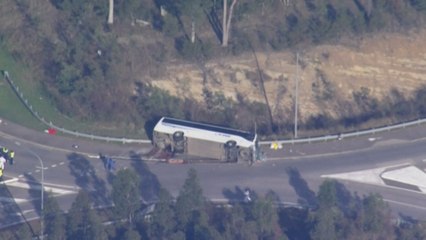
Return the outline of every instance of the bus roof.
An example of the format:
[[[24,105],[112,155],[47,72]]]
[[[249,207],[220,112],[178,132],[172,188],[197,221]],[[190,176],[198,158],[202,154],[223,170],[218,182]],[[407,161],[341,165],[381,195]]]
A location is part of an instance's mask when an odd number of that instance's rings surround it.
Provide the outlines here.
[[[164,117],[162,120],[163,123],[167,123],[177,125],[181,125],[181,126],[204,130],[226,134],[239,136],[251,142],[255,141],[255,134],[245,131],[238,130],[224,127],[216,125],[201,123],[184,120],[175,119],[173,118]]]

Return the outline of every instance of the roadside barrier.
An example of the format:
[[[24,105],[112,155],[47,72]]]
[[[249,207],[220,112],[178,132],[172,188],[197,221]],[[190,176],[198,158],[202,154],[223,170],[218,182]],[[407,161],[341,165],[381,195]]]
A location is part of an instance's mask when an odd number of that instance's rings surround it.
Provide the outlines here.
[[[337,134],[314,137],[309,137],[294,139],[290,139],[271,141],[259,141],[259,145],[283,144],[287,144],[308,143],[325,141],[338,140],[345,138],[351,137],[355,137],[374,134],[381,132],[389,131],[402,128],[418,125],[426,123],[426,118],[397,124],[389,126],[374,128],[370,129]],[[80,137],[86,138],[94,140],[100,140],[109,142],[130,143],[151,143],[151,140],[141,139],[135,139],[121,138],[102,136],[77,132],[78,131],[73,131],[57,126],[53,123],[44,119],[38,112],[34,110],[31,104],[25,99],[23,94],[10,77],[8,71],[3,71],[3,75],[6,80],[12,87],[12,88],[22,102],[26,107],[36,118],[49,127],[57,130],[61,132],[75,136]]]

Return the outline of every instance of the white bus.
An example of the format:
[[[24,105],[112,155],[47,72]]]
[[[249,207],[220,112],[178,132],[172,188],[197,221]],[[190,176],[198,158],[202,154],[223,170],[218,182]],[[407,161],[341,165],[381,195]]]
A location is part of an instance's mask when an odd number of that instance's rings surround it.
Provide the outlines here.
[[[154,145],[161,149],[169,151],[173,153],[178,153],[220,160],[226,162],[243,162],[241,161],[253,162],[257,155],[257,135],[249,132],[228,128],[216,125],[195,122],[164,117],[155,125],[153,133],[153,141]]]

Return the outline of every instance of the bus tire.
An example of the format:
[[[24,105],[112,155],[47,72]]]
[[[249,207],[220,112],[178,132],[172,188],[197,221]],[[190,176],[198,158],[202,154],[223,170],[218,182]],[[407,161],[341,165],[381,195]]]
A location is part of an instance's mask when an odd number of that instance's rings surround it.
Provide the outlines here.
[[[232,140],[228,141],[225,143],[225,145],[228,149],[229,148],[234,148],[236,145],[236,141]]]
[[[175,142],[182,141],[184,138],[184,132],[180,131],[177,131],[173,133],[173,139]]]

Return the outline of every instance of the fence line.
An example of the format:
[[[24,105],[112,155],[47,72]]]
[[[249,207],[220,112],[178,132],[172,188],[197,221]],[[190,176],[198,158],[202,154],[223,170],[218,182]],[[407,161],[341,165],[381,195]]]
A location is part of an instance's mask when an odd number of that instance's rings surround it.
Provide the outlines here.
[[[336,140],[345,138],[350,137],[354,137],[378,133],[381,132],[393,130],[426,123],[426,118],[407,122],[405,122],[389,126],[375,128],[366,130],[356,131],[338,134],[321,136],[317,137],[310,137],[294,139],[279,140],[273,141],[259,141],[259,145],[268,145],[273,143],[282,144],[312,143],[313,142]],[[37,119],[46,125],[59,131],[64,133],[79,137],[82,137],[94,140],[100,140],[110,142],[131,143],[151,143],[151,140],[141,139],[135,139],[121,138],[101,136],[90,134],[82,133],[75,131],[68,130],[64,128],[55,125],[50,121],[45,120],[38,112],[34,110],[31,104],[29,104],[27,99],[25,99],[23,94],[11,79],[10,79],[8,71],[3,71],[3,74],[6,80],[12,87],[14,91],[17,95],[19,99],[23,102],[26,107]]]

